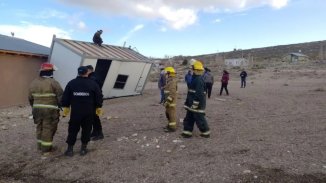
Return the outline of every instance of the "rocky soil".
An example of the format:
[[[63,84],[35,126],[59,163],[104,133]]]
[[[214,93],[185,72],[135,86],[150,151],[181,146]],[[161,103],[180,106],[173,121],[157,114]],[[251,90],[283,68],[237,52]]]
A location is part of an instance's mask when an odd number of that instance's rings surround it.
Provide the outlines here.
[[[200,137],[197,128],[192,138],[186,139],[181,138],[182,122],[185,112],[182,107],[186,96],[186,87],[185,83],[179,83],[178,116],[180,122],[178,131],[174,133],[164,133],[162,127],[166,125],[166,121],[163,106],[159,105],[159,92],[156,83],[148,83],[143,95],[106,100],[103,108],[105,113],[102,119],[105,138],[100,141],[91,142],[89,146],[90,152],[85,157],[79,156],[80,140],[78,139],[75,149],[75,155],[70,158],[62,155],[66,147],[67,125],[68,118],[61,119],[54,141],[57,150],[50,154],[42,154],[36,149],[35,126],[30,116],[31,112],[30,106],[13,107],[0,110],[0,182],[26,183],[43,182],[53,183],[72,182],[104,182],[169,183],[192,182],[196,183],[239,182],[264,182],[277,183],[281,182],[300,183],[326,182],[326,70],[317,68],[311,69],[274,69],[248,70],[249,75],[246,88],[240,88],[239,71],[231,71],[231,81],[229,85],[230,96],[218,95],[220,83],[216,82],[213,89],[213,96],[207,100],[207,117],[211,130],[211,138],[207,139]],[[220,76],[215,76],[217,82]]]

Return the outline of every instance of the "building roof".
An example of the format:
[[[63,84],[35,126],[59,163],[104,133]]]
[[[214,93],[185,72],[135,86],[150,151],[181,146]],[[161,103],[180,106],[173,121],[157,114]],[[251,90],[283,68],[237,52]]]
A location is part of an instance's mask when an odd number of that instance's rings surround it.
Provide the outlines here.
[[[19,38],[2,35],[0,33],[0,51],[4,51],[6,52],[23,54],[32,55],[37,55],[48,56],[50,52],[50,48],[34,43]]]
[[[291,53],[289,54],[295,56],[300,57],[308,57],[308,56],[301,53]]]
[[[102,44],[102,46],[99,46],[93,43],[80,41],[63,39],[55,38],[55,41],[60,43],[64,46],[70,49],[78,54],[84,56],[82,57],[92,58],[109,59],[114,60],[129,61],[133,61],[150,62],[150,60],[136,51],[130,48],[117,46]]]

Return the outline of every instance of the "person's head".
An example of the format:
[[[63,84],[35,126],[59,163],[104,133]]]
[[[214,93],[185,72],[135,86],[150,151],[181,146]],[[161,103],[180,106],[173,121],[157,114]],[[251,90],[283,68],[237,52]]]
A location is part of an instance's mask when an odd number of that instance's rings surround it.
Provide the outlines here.
[[[175,69],[172,67],[167,67],[164,69],[166,73],[168,76],[169,77],[175,77],[176,75]]]
[[[229,74],[228,73],[226,70],[223,70],[224,75],[225,74]]]
[[[199,61],[197,59],[196,63],[195,61],[192,67],[194,75],[202,75],[204,71],[204,69],[203,64]]]
[[[57,70],[57,67],[54,65],[50,63],[46,62],[47,63],[42,63],[40,69],[40,76],[44,76],[53,77],[53,71]]]
[[[78,76],[84,77],[88,77],[88,68],[85,66],[80,66],[78,69]]]
[[[94,70],[94,69],[92,65],[88,65],[86,66],[88,70],[88,74],[89,74],[95,71]]]
[[[96,31],[101,34],[104,32],[101,30]]]
[[[192,74],[192,71],[190,70],[188,70],[188,74]]]

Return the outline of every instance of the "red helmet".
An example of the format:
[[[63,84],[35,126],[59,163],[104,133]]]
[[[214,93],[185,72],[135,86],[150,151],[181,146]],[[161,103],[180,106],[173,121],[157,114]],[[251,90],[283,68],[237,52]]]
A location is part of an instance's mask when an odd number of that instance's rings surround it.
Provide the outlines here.
[[[40,71],[53,71],[57,70],[56,66],[50,63],[42,63],[41,66]]]

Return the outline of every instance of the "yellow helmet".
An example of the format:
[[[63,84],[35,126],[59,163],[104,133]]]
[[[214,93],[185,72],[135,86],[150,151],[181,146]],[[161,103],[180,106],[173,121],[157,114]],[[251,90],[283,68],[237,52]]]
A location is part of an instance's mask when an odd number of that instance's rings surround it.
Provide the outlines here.
[[[175,74],[175,69],[172,67],[167,67],[164,69],[166,73],[170,73]]]
[[[193,68],[195,70],[203,71],[204,69],[203,64],[201,62],[197,60],[195,63],[194,61]]]

